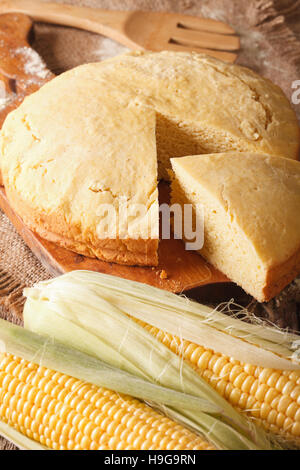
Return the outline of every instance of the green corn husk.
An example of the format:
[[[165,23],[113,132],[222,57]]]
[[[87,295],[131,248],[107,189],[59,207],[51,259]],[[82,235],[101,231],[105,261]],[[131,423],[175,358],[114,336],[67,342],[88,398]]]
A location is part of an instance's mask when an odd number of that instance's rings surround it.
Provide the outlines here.
[[[71,347],[75,347],[114,366],[174,390],[196,396],[213,403],[223,411],[218,414],[200,412],[192,412],[182,407],[168,407],[165,412],[176,419],[180,416],[183,422],[204,435],[219,448],[228,449],[270,449],[270,443],[265,433],[244,416],[238,412],[185,362],[113,304],[102,298],[102,291],[93,284],[88,282],[89,272],[84,272],[86,278],[84,284],[71,273],[26,290],[25,294],[27,298],[24,310],[24,321],[27,328],[40,334],[47,335]],[[107,277],[111,280],[115,278]]]
[[[74,377],[81,380],[147,401],[153,401],[160,405],[181,406],[191,411],[200,411],[214,413],[221,413],[222,409],[210,401],[192,395],[179,392],[157,385],[111,366],[96,358],[86,354],[77,349],[74,349],[47,336],[43,336],[0,319],[0,352],[6,352],[25,359],[29,361]]]
[[[188,299],[147,285],[90,271],[74,271],[52,280],[41,282],[32,289],[25,289],[25,296],[29,299],[49,299],[49,303],[54,299],[56,304],[65,300],[64,293],[76,289],[78,290],[78,297],[96,295],[97,299],[105,300],[124,313],[151,324],[164,331],[207,348],[234,358],[239,361],[263,367],[285,370],[300,369],[300,336],[275,328],[263,326],[259,324],[250,324],[217,311],[211,308]]]

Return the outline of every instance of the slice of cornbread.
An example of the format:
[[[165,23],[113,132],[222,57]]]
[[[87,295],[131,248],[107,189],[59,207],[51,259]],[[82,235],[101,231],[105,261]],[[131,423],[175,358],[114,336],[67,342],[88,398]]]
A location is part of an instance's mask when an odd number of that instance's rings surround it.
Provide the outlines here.
[[[204,246],[200,251],[201,255],[259,301],[267,301],[281,291],[300,271],[300,162],[280,157],[258,154],[230,152],[226,153],[184,157],[171,159],[174,174],[172,185],[172,203],[192,204],[197,212],[196,203],[204,206]]]

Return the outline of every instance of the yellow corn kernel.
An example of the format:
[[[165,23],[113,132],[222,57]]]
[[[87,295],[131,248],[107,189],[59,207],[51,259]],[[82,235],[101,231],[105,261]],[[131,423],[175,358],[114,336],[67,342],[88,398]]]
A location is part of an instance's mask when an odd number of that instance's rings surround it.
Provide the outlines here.
[[[0,419],[29,437],[52,449],[111,450],[122,449],[133,450],[148,449],[206,450],[215,449],[209,442],[154,410],[144,403],[131,397],[85,383],[79,380],[39,366],[7,354],[0,354]]]
[[[300,371],[287,371],[275,370],[242,363],[226,356],[185,340],[181,341],[178,337],[167,334],[157,328],[138,320],[135,320],[172,351],[180,356],[185,360],[213,387],[236,408],[244,411],[266,429],[281,435],[286,438],[300,443]]]

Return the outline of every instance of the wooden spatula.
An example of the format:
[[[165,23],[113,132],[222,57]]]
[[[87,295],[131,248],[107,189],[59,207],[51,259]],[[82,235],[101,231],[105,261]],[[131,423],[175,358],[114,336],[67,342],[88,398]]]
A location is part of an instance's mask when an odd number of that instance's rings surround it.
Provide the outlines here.
[[[111,38],[132,49],[159,51],[164,50],[204,52],[210,55],[229,62],[234,62],[240,45],[239,40],[232,28],[223,22],[210,19],[172,13],[150,12],[137,11],[133,12],[125,11],[110,11],[53,3],[46,3],[35,0],[0,0],[0,13],[17,12],[24,13],[36,20],[44,22],[70,26],[98,33]]]

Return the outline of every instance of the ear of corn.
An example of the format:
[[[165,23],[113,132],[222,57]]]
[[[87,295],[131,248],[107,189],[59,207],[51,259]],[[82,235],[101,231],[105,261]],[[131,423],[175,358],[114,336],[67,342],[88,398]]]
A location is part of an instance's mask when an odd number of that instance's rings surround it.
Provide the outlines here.
[[[169,409],[168,413],[172,417],[172,412],[179,413],[184,420],[189,420],[195,428],[209,437],[217,446],[231,449],[262,448],[269,448],[270,444],[264,433],[237,411],[195,372],[196,371],[142,327],[118,309],[96,295],[89,297],[87,291],[84,296],[74,284],[71,291],[60,292],[53,289],[51,299],[48,292],[43,292],[39,299],[28,297],[24,311],[24,320],[26,328],[44,335],[50,335],[58,340],[72,347],[81,348],[81,339],[86,331],[104,344],[104,348],[92,349],[97,342],[93,341],[88,345],[85,341],[83,347],[89,354],[102,359],[103,354],[114,367],[123,367],[121,360],[114,364],[115,356],[110,359],[106,353],[105,348],[106,344],[117,351],[129,361],[140,376],[166,387],[200,397],[212,402],[224,411],[219,415],[214,415],[210,413],[193,413],[182,407]],[[77,335],[79,326],[82,332]]]
[[[139,323],[171,350],[193,366],[197,372],[202,377],[236,408],[246,413],[258,422],[268,431],[296,444],[300,445],[300,371],[284,371],[259,367],[237,361],[232,358],[202,347],[194,343],[179,338],[143,322],[139,321]]]
[[[204,391],[211,390],[211,396],[207,404],[205,399],[201,398],[199,408],[191,412],[191,407],[187,406],[185,398],[197,401],[197,396],[188,395],[180,402],[182,394],[171,389],[164,390],[163,397],[170,396],[165,401],[173,400],[173,407],[162,405],[160,401],[161,387],[152,384],[106,365],[102,361],[56,341],[19,327],[0,319],[0,351],[14,355],[23,359],[77,378],[98,386],[113,385],[114,390],[123,393],[127,390],[132,391],[134,396],[147,397],[151,387],[153,394],[152,399],[170,417],[185,424],[198,434],[206,436],[209,442],[222,449],[270,449],[270,444],[266,437],[238,413],[208,385],[199,377],[195,374]],[[212,403],[214,410],[212,414],[200,411],[203,404],[208,410]],[[57,409],[52,409],[53,419],[57,418]],[[136,393],[132,387],[134,382],[137,386]],[[8,403],[4,403],[4,410],[8,408]],[[223,409],[219,409],[220,403],[224,405]],[[201,393],[201,387],[198,392],[198,398]],[[19,410],[24,409],[21,403]],[[216,409],[221,411],[215,415]],[[51,321],[56,321],[54,316]],[[166,346],[161,346],[167,351]],[[225,422],[231,420],[231,424]],[[174,394],[174,398],[170,398]]]
[[[151,304],[147,287],[144,295],[138,285],[121,279],[117,289],[108,282],[108,276],[93,273],[91,278],[87,272],[79,272],[78,276],[69,275],[38,285],[31,296],[29,290],[24,312],[25,325],[29,328],[44,334],[49,334],[71,345],[84,349],[90,354],[100,357],[105,354],[105,347],[99,347],[99,343],[91,341],[88,345],[80,339],[85,333],[97,339],[109,343],[109,347],[118,351],[120,357],[116,358],[118,367],[128,367],[120,362],[124,358],[132,371],[151,380],[155,380],[166,386],[180,390],[184,389],[195,395],[204,389],[194,376],[201,377],[217,391],[218,395],[223,397],[238,410],[248,414],[254,422],[262,425],[265,429],[289,441],[300,442],[300,371],[273,369],[244,363],[185,339],[183,335],[173,335],[139,319],[148,314],[149,319]],[[275,336],[268,330],[261,342],[274,340],[278,333],[275,329]],[[133,322],[116,307],[120,305],[127,315],[132,307],[135,317]],[[167,302],[170,296],[168,293],[165,306],[160,305],[158,309],[163,316],[163,310],[169,311],[171,307]],[[297,341],[297,335],[288,336],[282,335],[291,343]],[[168,355],[161,345],[165,346],[174,355]],[[74,328],[79,327],[82,332],[78,336]],[[171,294],[173,310],[176,303]],[[206,397],[213,396],[208,388]],[[155,343],[149,338],[149,334],[156,339]],[[68,282],[59,284],[63,277]],[[171,314],[168,322],[173,325]],[[154,301],[153,311],[158,306]],[[123,293],[120,286],[125,283]],[[189,419],[189,415],[185,413],[185,418]],[[219,324],[223,317],[218,317]],[[83,286],[86,290],[82,296]]]
[[[3,422],[0,428],[7,437],[13,438],[18,445],[27,448],[40,448],[31,443],[36,441],[50,449],[59,450],[206,450],[214,448],[209,442],[154,410],[145,404],[131,397],[89,384],[74,378],[16,357],[10,354],[0,354],[0,418]],[[19,432],[26,437],[21,438]]]

